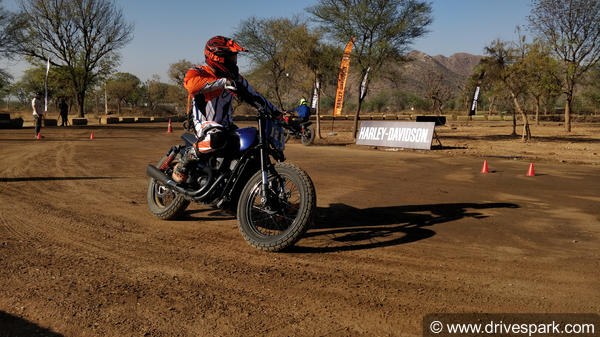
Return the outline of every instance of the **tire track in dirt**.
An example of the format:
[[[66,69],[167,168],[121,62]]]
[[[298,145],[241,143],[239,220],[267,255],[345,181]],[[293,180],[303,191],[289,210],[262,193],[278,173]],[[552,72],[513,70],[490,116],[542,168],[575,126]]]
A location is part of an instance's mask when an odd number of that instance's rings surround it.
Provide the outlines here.
[[[32,203],[35,199],[44,194],[45,189],[43,187],[45,178],[43,174],[47,169],[39,162],[44,156],[47,151],[47,147],[42,144],[36,144],[37,146],[30,146],[27,151],[12,151],[3,156],[3,162],[12,163],[0,172],[0,202],[6,210],[0,213],[0,224],[10,233],[16,235],[19,239],[39,241],[43,240],[43,233],[39,230],[39,226],[31,222],[28,216],[38,213],[36,209],[30,207]]]
[[[168,147],[179,142],[178,135],[166,135],[162,129],[116,128],[98,130],[95,141],[77,139],[89,136],[87,129],[59,130],[70,137],[46,143],[27,143],[18,149],[38,155],[12,158],[18,145],[12,143],[6,152],[14,162],[0,176],[40,177],[28,169],[46,164],[48,180],[0,182],[0,217],[7,213],[18,220],[10,224],[28,239],[1,247],[4,287],[0,289],[0,309],[66,336],[192,335],[197,336],[233,335],[378,336],[419,333],[423,315],[432,312],[515,311],[541,312],[596,311],[600,295],[595,287],[598,274],[597,235],[593,224],[579,223],[587,232],[586,242],[574,244],[567,239],[573,224],[565,223],[555,231],[539,234],[533,227],[538,205],[521,200],[515,201],[521,208],[495,208],[510,198],[498,194],[505,182],[490,183],[501,174],[482,177],[469,171],[474,161],[454,157],[450,167],[435,154],[387,153],[347,148],[289,146],[286,156],[308,170],[317,187],[319,212],[316,224],[292,251],[280,254],[265,254],[248,246],[240,236],[235,218],[208,207],[192,205],[180,221],[159,221],[146,210],[144,165],[154,162]],[[512,187],[511,195],[524,195],[532,188],[547,184],[543,176],[524,188]],[[475,190],[469,184],[446,177],[453,169],[478,186]],[[581,195],[576,188],[558,177],[555,184],[575,195]],[[589,199],[583,213],[596,214]],[[547,199],[550,206],[555,205],[550,188]],[[0,218],[0,236],[9,231],[2,223]],[[417,240],[403,241],[407,234]],[[373,174],[374,162],[379,170]]]
[[[18,217],[10,214],[18,214],[17,210],[14,206],[9,204],[4,206],[7,212],[0,213],[0,233],[4,233],[0,237],[4,240],[8,240],[1,243],[11,241],[34,240],[40,241],[40,237],[31,228],[27,226],[27,223]]]

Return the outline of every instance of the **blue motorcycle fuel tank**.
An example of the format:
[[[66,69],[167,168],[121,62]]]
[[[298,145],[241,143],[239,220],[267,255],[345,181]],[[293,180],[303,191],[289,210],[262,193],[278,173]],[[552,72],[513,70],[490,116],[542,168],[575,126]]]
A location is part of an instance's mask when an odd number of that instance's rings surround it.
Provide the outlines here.
[[[257,129],[253,127],[248,127],[244,128],[241,128],[234,131],[239,135],[240,143],[240,150],[243,151],[249,148],[254,142],[256,138],[257,134]]]

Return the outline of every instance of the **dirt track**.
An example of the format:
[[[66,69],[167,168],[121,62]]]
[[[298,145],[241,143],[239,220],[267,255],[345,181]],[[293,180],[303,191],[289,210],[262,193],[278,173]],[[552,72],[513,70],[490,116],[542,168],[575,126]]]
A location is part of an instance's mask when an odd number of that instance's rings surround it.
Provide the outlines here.
[[[91,128],[44,129],[45,140],[34,141],[32,130],[0,130],[0,328],[0,336],[376,336],[420,335],[423,314],[441,312],[600,312],[600,171],[597,165],[578,165],[549,160],[536,163],[536,177],[525,177],[529,161],[487,157],[492,174],[480,174],[482,158],[443,151],[379,151],[353,146],[287,146],[288,160],[304,168],[313,179],[319,199],[316,225],[291,253],[262,253],[243,242],[234,217],[207,207],[191,206],[183,220],[166,222],[153,218],[146,208],[145,164],[154,162],[173,144],[178,143],[178,132],[166,135],[163,124],[130,127],[95,128],[96,140],[88,140]]]

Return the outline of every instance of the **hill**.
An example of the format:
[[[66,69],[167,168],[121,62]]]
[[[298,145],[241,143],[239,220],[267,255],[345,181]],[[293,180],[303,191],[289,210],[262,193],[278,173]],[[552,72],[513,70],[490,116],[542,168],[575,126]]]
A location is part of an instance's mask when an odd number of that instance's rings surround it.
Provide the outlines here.
[[[482,56],[465,53],[457,53],[448,57],[441,55],[432,56],[418,51],[413,51],[408,54],[409,61],[397,67],[397,73],[400,77],[400,81],[396,81],[398,89],[409,92],[420,94],[424,93],[427,89],[429,81],[434,77],[441,80],[444,84],[458,91],[466,79],[471,74],[472,70],[481,60]]]
[[[483,56],[464,53],[457,53],[448,57],[441,55],[432,56],[419,51],[412,51],[407,55],[407,61],[402,63],[389,65],[381,77],[374,79],[370,86],[370,93],[367,99],[372,98],[379,92],[383,91],[398,90],[409,93],[413,93],[424,98],[427,97],[427,92],[433,90],[439,92],[445,92],[444,96],[456,97],[461,91],[466,79],[470,76],[472,70],[480,61]],[[354,102],[358,91],[359,80],[356,73],[350,72],[345,94],[347,101]]]

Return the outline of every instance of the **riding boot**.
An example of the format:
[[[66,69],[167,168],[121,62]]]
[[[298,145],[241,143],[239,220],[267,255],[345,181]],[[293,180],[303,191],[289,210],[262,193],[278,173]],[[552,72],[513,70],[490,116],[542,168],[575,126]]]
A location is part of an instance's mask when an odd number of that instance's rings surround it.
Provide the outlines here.
[[[188,175],[188,171],[190,163],[198,159],[193,148],[192,149],[181,154],[181,159],[176,165],[173,170],[172,179],[178,184],[184,183],[187,179]]]

